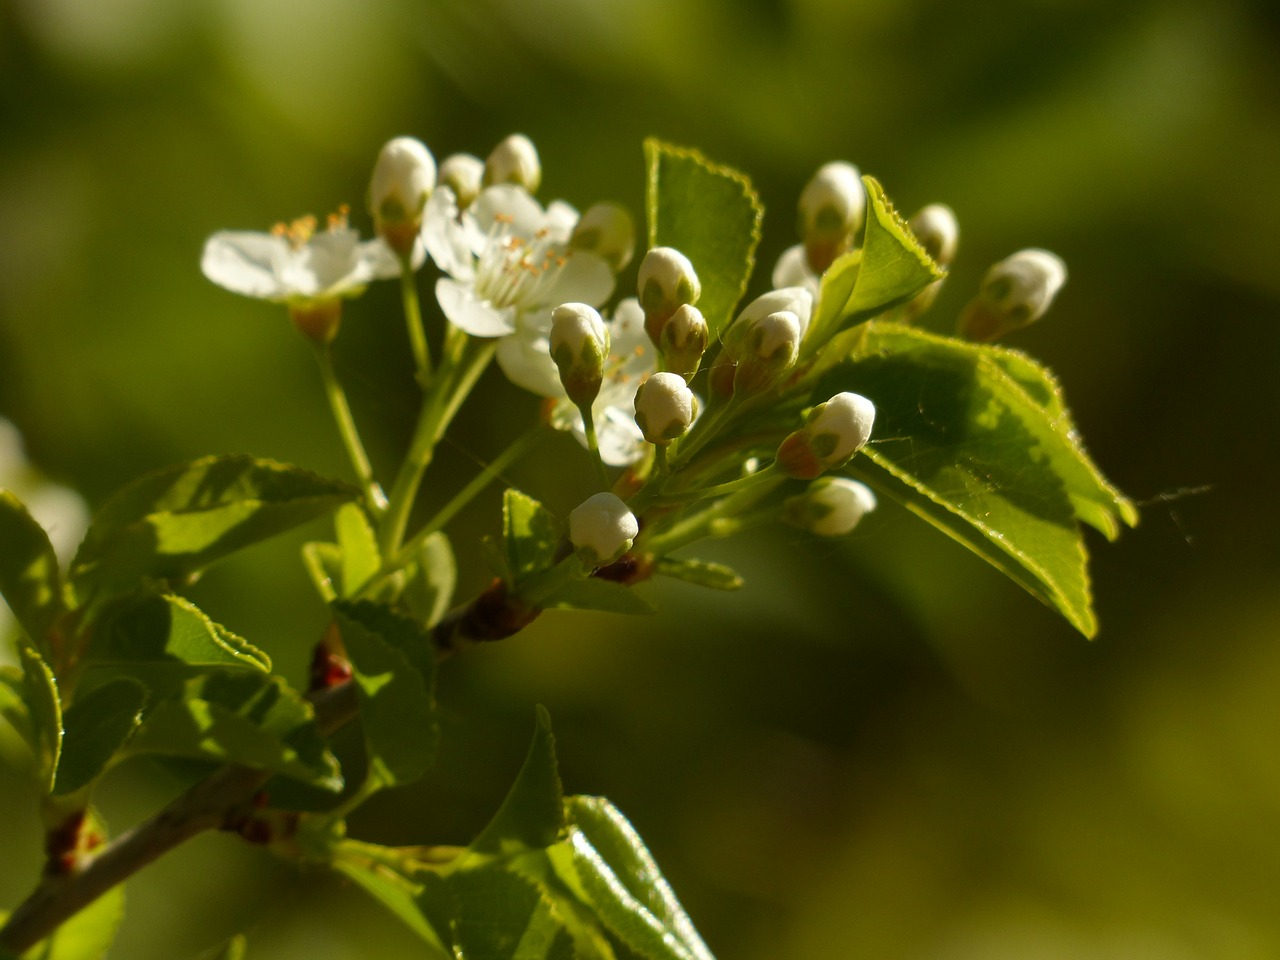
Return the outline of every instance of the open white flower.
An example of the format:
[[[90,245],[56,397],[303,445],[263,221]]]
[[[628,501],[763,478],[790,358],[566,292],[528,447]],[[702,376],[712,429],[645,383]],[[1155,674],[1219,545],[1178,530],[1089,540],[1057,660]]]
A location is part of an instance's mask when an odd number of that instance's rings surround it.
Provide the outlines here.
[[[204,275],[214,283],[241,295],[292,305],[310,304],[358,296],[372,280],[397,277],[401,270],[396,256],[380,238],[362,242],[357,231],[348,226],[346,208],[328,218],[326,229],[318,231],[316,218],[307,216],[286,224],[277,224],[271,232],[221,231],[211,236],[205,244],[201,264]],[[416,249],[413,257],[415,268],[425,260],[425,251]]]
[[[552,306],[571,301],[598,307],[612,292],[615,277],[606,260],[590,251],[571,248],[569,241],[579,214],[570,206],[558,200],[545,209],[522,187],[502,184],[485,189],[465,211],[459,211],[456,197],[446,185],[436,189],[428,203],[422,236],[432,258],[447,275],[437,280],[436,295],[445,316],[458,328],[476,337],[503,337],[533,329],[546,335]]]

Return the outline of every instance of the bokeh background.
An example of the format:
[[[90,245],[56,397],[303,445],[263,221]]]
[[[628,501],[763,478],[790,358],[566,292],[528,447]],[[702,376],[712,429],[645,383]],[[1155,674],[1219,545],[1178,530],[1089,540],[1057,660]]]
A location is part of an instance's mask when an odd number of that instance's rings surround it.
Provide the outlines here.
[[[1016,341],[1058,371],[1095,460],[1144,507],[1142,525],[1112,546],[1090,535],[1101,636],[1091,642],[942,535],[886,504],[848,543],[816,543],[789,532],[764,532],[702,553],[738,565],[749,588],[724,596],[664,582],[643,587],[662,610],[647,620],[548,615],[519,637],[448,663],[440,682],[447,740],[432,781],[379,797],[352,820],[353,834],[389,843],[466,842],[491,814],[524,755],[536,702],[551,708],[568,790],[608,795],[634,820],[720,960],[863,958],[1256,958],[1280,956],[1280,531],[1275,503],[1280,369],[1280,20],[1263,0],[997,0],[979,5],[886,0],[0,0],[0,413],[23,429],[32,460],[94,503],[142,470],[213,452],[246,451],[345,476],[312,361],[279,310],[213,288],[197,269],[202,240],[217,228],[253,229],[350,201],[358,214],[375,151],[394,134],[417,134],[438,154],[486,151],[512,130],[530,134],[543,154],[545,199],[643,201],[642,137],[657,134],[751,173],[766,205],[765,264],[792,241],[795,195],[819,163],[842,157],[879,177],[902,210],[945,200],[962,222],[961,254],[929,324],[944,329],[989,263],[1023,246],[1047,246],[1067,259],[1071,279],[1050,316]],[[245,929],[253,958],[417,957],[414,938],[360,893],[219,835],[172,854],[133,882],[116,958],[186,959]],[[208,574],[193,595],[212,615],[266,649],[297,682],[325,617],[296,560],[298,544],[324,526],[262,546]],[[375,461],[388,470],[403,447],[416,404],[393,284],[349,307],[338,360]],[[454,427],[438,473],[441,498],[534,417],[534,399],[490,377],[482,404]],[[0,906],[13,906],[38,872],[39,836],[31,785],[0,767]],[[144,767],[120,769],[105,785],[101,802],[116,828],[138,820],[174,789]],[[586,488],[563,472],[569,441],[510,471],[510,480],[564,512]],[[476,538],[496,529],[496,489],[456,523],[465,590],[484,582]]]

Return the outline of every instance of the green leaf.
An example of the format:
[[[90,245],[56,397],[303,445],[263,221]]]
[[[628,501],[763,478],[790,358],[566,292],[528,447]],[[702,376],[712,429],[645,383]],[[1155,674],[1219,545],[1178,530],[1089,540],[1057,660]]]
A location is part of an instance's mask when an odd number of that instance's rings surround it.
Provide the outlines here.
[[[549,713],[540,705],[537,709],[534,737],[520,773],[497,813],[469,848],[469,853],[485,856],[511,855],[529,850],[545,848],[559,840],[566,825],[562,788],[557,768],[554,739],[551,731]]]
[[[449,608],[456,588],[457,576],[456,560],[448,537],[442,532],[435,532],[423,541],[415,560],[405,568],[406,579],[403,598],[418,621],[431,628],[441,620]]]
[[[381,560],[375,532],[364,509],[356,503],[347,503],[340,507],[335,516],[335,525],[342,556],[342,596],[354,597],[381,568]]]
[[[421,779],[435,759],[437,733],[430,683],[434,651],[428,640],[411,621],[397,616],[388,609],[366,602],[358,604],[334,604],[335,616],[352,665],[360,707],[360,716],[371,770],[385,786]]]
[[[289,465],[242,456],[210,457],[174,466],[139,479],[110,498],[94,519],[72,566],[72,582],[82,600],[102,591],[108,597],[131,590],[140,578],[178,579],[195,572],[230,553],[310,521],[359,496],[357,489]]]
[[[46,792],[51,791],[61,752],[63,731],[61,704],[54,673],[33,647],[23,644],[18,647],[23,674],[22,697],[26,706],[32,750],[36,761],[37,778]]]
[[[52,792],[55,796],[69,794],[89,785],[103,770],[137,728],[147,699],[147,689],[135,680],[120,678],[104,684],[77,698],[65,713],[63,743]]]
[[[418,903],[423,887],[386,865],[361,853],[369,845],[359,844],[340,848],[333,864],[334,868],[357,884],[407,926],[412,931],[444,956],[451,955],[432,923]],[[449,940],[449,932],[446,925],[444,937]]]
[[[648,175],[646,203],[649,247],[666,246],[675,248],[691,260],[700,280],[701,292],[697,305],[707,321],[713,341],[732,317],[737,304],[745,292],[754,266],[755,251],[759,242],[763,208],[748,178],[736,170],[709,162],[701,153],[648,138],[644,145]]]
[[[185,758],[220,764],[233,763],[280,774],[336,793],[343,786],[338,766],[315,725],[312,706],[278,677],[246,672],[218,672],[185,683],[183,699],[162,701],[146,714],[142,725],[123,750],[129,756],[149,754]]]
[[[340,597],[342,579],[342,550],[337,544],[326,542],[308,542],[303,545],[301,550],[304,567],[321,597],[327,603],[331,603]]]
[[[121,611],[88,648],[86,661],[96,667],[127,669],[130,673],[149,679],[167,676],[180,679],[211,669],[240,669],[269,673],[272,663],[265,653],[211,619],[190,601],[172,594],[153,593],[144,595]]]
[[[726,565],[699,560],[662,557],[656,563],[656,573],[710,588],[729,591],[740,589],[744,582],[742,577]]]
[[[633,589],[615,582],[590,577],[583,579],[570,580],[558,586],[550,596],[542,600],[540,605],[544,608],[591,610],[632,615],[646,615],[655,613],[655,606]]]
[[[568,839],[546,852],[557,875],[580,900],[594,910],[601,923],[635,953],[648,960],[712,960],[712,956],[634,829],[612,805],[602,798],[572,797],[565,803],[573,828]]]
[[[1103,481],[1062,414],[1053,416],[1054,393],[1034,399],[1026,388],[1043,382],[1030,378],[1030,367],[1018,359],[1019,380],[1007,374],[1008,352],[938,336],[896,324],[872,322],[860,328],[845,362],[828,371],[818,382],[812,399],[821,401],[844,389],[861,393],[875,402],[877,414],[873,441],[853,464],[859,475],[989,561],[1063,615],[1087,637],[1096,632],[1080,521],[1095,523],[1105,531],[1134,516],[1132,506]]]
[[[12,492],[0,489],[0,577],[0,594],[8,604],[18,622],[43,656],[50,656],[47,636],[57,618],[64,610],[63,587],[57,559],[46,532]]]
[[[504,495],[504,537],[506,552],[506,563],[515,582],[550,567],[553,563],[560,536],[559,526],[553,516],[537,501],[514,489],[507,489]]]
[[[201,954],[202,960],[244,960],[247,949],[247,941],[243,935],[235,935],[224,945],[211,951]]]
[[[805,342],[807,352],[811,352],[840,330],[874,316],[907,301],[944,274],[932,261],[890,204],[878,182],[872,177],[862,177],[868,196],[868,209],[862,247],[837,259],[823,276],[818,303]]]
[[[455,942],[461,956],[486,960],[575,960],[573,938],[550,898],[533,881],[503,870],[489,869],[449,874],[446,882],[458,905],[454,928]]]
[[[25,699],[25,679],[23,671],[16,667],[0,666],[0,718],[4,719],[24,744],[33,762],[36,751],[36,740]],[[6,741],[0,743],[0,748],[8,746]],[[0,749],[0,756],[4,755],[4,750]],[[15,758],[15,764],[22,761]]]

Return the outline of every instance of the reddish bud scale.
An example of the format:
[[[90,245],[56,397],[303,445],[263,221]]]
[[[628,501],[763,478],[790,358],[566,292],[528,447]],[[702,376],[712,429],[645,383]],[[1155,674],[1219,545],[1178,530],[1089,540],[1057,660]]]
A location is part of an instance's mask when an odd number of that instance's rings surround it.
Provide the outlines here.
[[[776,462],[779,468],[790,477],[808,480],[818,478],[824,471],[824,467],[811,447],[808,435],[801,429],[789,435],[778,448]]]

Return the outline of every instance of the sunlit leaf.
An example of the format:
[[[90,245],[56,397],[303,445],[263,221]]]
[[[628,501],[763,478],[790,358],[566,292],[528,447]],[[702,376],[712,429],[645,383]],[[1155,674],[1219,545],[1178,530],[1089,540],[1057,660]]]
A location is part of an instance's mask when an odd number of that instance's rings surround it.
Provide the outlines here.
[[[102,685],[77,698],[64,714],[64,733],[61,753],[52,792],[56,795],[68,794],[87,786],[101,773],[138,726],[147,698],[147,689],[134,679],[118,678]]]
[[[469,848],[471,852],[486,855],[509,854],[531,849],[540,849],[558,841],[565,826],[562,789],[557,767],[554,740],[547,711],[539,705],[533,740],[519,775],[497,813]]]
[[[262,651],[212,620],[189,600],[172,594],[146,594],[121,611],[89,647],[86,661],[94,665],[127,667],[140,674],[154,675],[169,668],[174,675],[184,676],[206,668],[236,668],[264,672],[271,669],[271,659]]]
[[[419,903],[422,886],[382,863],[364,854],[362,848],[367,849],[368,845],[355,843],[348,848],[340,848],[333,864],[334,868],[357,884],[424,941],[438,951],[441,956],[450,956],[449,951]],[[445,940],[450,937],[447,924],[444,929]]]
[[[33,754],[36,760],[37,778],[46,791],[51,790],[61,751],[63,730],[61,704],[56,680],[49,666],[32,647],[23,644],[18,647],[23,675],[22,696],[26,707]]]
[[[437,624],[449,609],[456,588],[457,576],[456,560],[448,537],[442,532],[435,532],[423,541],[416,558],[405,570],[406,579],[403,597],[419,622],[429,627]]]
[[[632,615],[645,615],[655,613],[655,608],[651,603],[631,587],[598,578],[587,578],[568,581],[558,586],[552,594],[540,603],[546,609],[566,609],[589,610]]]
[[[0,489],[0,595],[7,602],[15,617],[42,655],[49,656],[47,635],[55,620],[64,609],[62,582],[57,559],[47,534],[16,496],[7,490]]]
[[[744,584],[742,577],[726,565],[713,562],[690,559],[681,559],[670,557],[661,557],[656,564],[656,573],[710,588],[729,591],[738,589]]]
[[[454,930],[457,946],[463,957],[488,960],[575,960],[573,939],[550,898],[532,881],[516,874],[496,869],[452,873],[447,879],[447,885],[459,905]]]
[[[644,143],[648,175],[646,204],[650,247],[673,247],[690,259],[698,275],[702,291],[697,305],[707,321],[713,340],[731,318],[752,274],[756,248],[759,242],[763,209],[748,178],[736,170],[710,162],[700,152],[649,139]]]
[[[555,519],[540,503],[515,489],[505,490],[503,510],[506,563],[515,582],[551,566],[560,537],[559,526]]]

